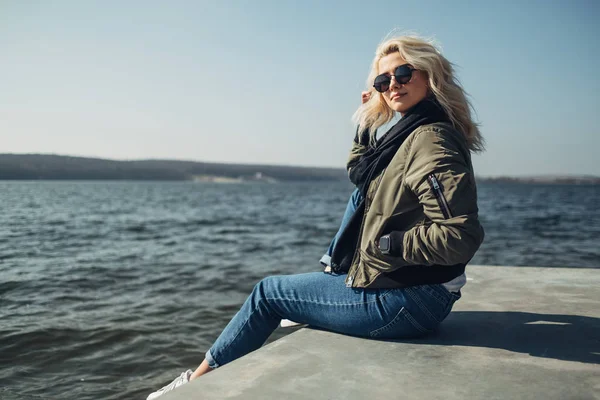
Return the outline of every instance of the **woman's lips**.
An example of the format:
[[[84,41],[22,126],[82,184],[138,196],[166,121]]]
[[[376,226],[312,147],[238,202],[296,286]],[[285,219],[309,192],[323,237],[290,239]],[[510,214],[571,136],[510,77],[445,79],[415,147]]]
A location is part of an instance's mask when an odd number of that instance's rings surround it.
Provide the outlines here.
[[[391,96],[391,100],[396,100],[405,96],[407,94],[395,94]]]

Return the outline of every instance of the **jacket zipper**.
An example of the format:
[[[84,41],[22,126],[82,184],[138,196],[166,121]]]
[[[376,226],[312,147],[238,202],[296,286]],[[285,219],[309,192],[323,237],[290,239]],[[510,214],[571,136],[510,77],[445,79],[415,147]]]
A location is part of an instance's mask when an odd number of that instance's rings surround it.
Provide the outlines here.
[[[346,282],[346,287],[352,287],[354,276],[350,274],[356,258],[360,248],[360,243],[362,236],[362,231],[364,226],[364,222],[366,218],[366,214],[368,209],[366,203],[365,205],[365,211],[362,219],[360,228],[359,232],[359,236],[357,242],[356,248],[352,259],[350,268],[348,272],[348,276]],[[360,254],[358,254],[359,259],[356,260],[358,264],[360,258]]]
[[[448,204],[437,179],[434,174],[430,174],[427,179],[429,184],[433,191],[439,206],[446,220],[447,219],[452,218]]]
[[[369,196],[368,192],[365,199],[365,209],[361,224],[359,231],[359,236],[357,242],[356,248],[352,259],[350,268],[348,272],[348,276],[346,282],[346,287],[352,287],[353,282],[354,280],[354,276],[349,274],[351,271],[358,253],[359,258],[356,262],[359,263],[360,261],[360,252],[359,252],[362,236],[364,225],[368,211],[370,207]],[[378,188],[383,176],[382,172],[378,178],[375,188],[375,192],[377,188]]]

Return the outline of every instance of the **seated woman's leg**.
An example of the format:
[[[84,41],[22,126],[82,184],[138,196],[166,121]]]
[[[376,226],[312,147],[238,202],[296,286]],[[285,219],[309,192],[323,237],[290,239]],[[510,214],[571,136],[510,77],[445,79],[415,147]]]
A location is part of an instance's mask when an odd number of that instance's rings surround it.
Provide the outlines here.
[[[320,263],[324,266],[330,266],[331,257],[335,244],[339,237],[341,233],[350,220],[355,211],[362,200],[362,196],[357,187],[352,193],[350,197],[339,228],[336,234],[331,242],[329,247],[327,251],[320,260]]]
[[[448,314],[453,304],[458,298],[440,285],[423,286],[400,289],[352,289],[345,286],[345,276],[315,273],[282,276],[277,276],[266,278],[257,284],[252,293],[207,353],[206,357],[209,367],[216,368],[259,348],[267,339],[283,318],[341,333],[362,337],[401,338],[415,337],[432,331]]]
[[[206,358],[194,372],[188,370],[168,385],[150,395],[147,399],[155,399],[165,393],[201,375],[257,349],[262,345],[277,326],[280,320],[286,318],[336,332],[357,336],[379,338],[407,338],[419,336],[432,331],[449,313],[453,304],[460,296],[451,293],[441,285],[430,285],[396,289],[358,289],[345,287],[345,275],[334,275],[316,272],[304,274],[268,277],[259,282],[240,310],[229,323],[207,353]]]

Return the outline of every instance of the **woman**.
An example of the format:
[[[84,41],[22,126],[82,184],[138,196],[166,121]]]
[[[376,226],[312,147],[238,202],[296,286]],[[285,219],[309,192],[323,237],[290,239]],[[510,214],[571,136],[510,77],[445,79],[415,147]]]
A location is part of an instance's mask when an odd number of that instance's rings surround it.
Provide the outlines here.
[[[195,371],[188,370],[168,385],[147,397],[151,400],[216,368],[259,348],[284,318],[349,335],[378,338],[413,338],[431,332],[446,318],[466,281],[465,266],[479,248],[484,236],[478,217],[476,189],[470,153],[484,148],[477,124],[472,121],[469,102],[453,74],[452,66],[431,43],[419,38],[403,36],[385,41],[377,49],[368,80],[370,95],[354,115],[358,128],[348,163],[349,176],[357,188],[351,197],[342,225],[331,246],[330,258],[321,259],[327,265],[325,272],[269,277],[258,283],[249,297],[218,338]],[[376,129],[391,120],[398,111],[402,119],[382,137],[376,138]]]

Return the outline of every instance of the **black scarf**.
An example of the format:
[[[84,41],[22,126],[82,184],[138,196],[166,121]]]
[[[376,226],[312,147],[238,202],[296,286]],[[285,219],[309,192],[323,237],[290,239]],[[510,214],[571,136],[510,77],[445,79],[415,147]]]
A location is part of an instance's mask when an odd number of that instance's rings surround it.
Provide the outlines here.
[[[441,105],[434,99],[425,99],[416,105],[404,115],[400,121],[378,140],[375,146],[368,149],[361,157],[359,161],[349,172],[350,179],[360,190],[363,199],[350,220],[340,235],[333,250],[331,261],[331,266],[335,272],[340,273],[348,270],[355,252],[365,209],[365,198],[370,183],[376,177],[387,167],[406,138],[419,126],[440,122],[448,122],[449,120]]]
[[[441,105],[436,100],[426,99],[416,105],[402,117],[402,119],[395,125],[382,137],[377,142],[375,146],[370,148],[361,157],[359,162],[350,171],[349,175],[350,179],[359,189],[363,197],[365,197],[370,182],[382,171],[387,167],[399,148],[407,137],[419,126],[440,122],[448,122],[449,120]]]

